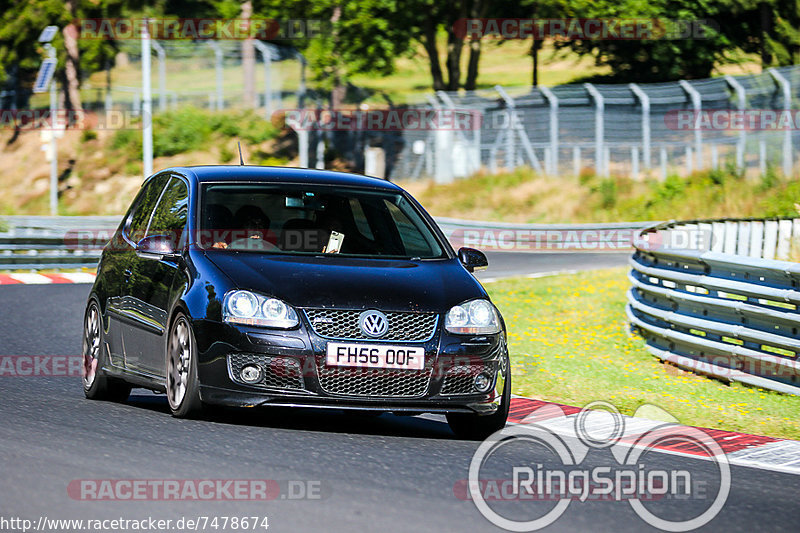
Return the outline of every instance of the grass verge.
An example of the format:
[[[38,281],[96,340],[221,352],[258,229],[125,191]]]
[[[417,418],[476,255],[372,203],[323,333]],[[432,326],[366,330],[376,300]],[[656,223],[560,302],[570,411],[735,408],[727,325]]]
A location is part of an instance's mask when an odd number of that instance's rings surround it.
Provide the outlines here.
[[[595,400],[605,400],[617,406],[622,413],[630,415],[642,404],[653,404],[669,412],[683,424],[796,439],[800,439],[800,398],[736,384],[730,385],[664,365],[646,351],[644,341],[629,334],[624,311],[625,295],[629,285],[625,267],[537,279],[510,279],[487,284],[486,288],[507,322],[515,394],[561,403],[580,406]]]
[[[491,220],[509,222],[552,223],[607,222],[732,217],[762,217],[796,215],[800,212],[800,181],[787,179],[771,169],[761,178],[746,177],[730,169],[698,172],[688,177],[669,176],[666,180],[650,179],[639,181],[624,177],[601,178],[592,174],[585,174],[578,178],[569,176],[549,177],[538,175],[528,168],[520,168],[511,172],[494,175],[481,173],[449,184],[436,184],[432,182],[400,182],[434,215],[476,220]]]

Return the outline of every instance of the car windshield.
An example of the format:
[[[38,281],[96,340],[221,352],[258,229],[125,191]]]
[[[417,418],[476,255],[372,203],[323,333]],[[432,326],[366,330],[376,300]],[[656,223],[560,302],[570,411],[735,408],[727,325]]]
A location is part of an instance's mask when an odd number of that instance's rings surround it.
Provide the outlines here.
[[[432,259],[446,257],[444,248],[414,205],[400,193],[346,187],[251,183],[210,183],[203,186],[199,216],[199,235],[197,241],[202,248],[236,251],[289,254],[335,254],[364,257]]]

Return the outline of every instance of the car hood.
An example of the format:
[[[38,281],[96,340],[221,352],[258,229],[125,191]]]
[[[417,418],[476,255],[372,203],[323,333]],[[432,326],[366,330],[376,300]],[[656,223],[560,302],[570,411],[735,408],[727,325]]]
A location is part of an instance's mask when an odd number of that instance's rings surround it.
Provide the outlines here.
[[[388,311],[401,311],[442,312],[459,303],[472,298],[486,297],[486,293],[474,277],[455,259],[418,261],[348,258],[344,257],[304,257],[210,250],[205,253],[209,260],[228,276],[237,288],[255,291],[281,299],[296,307],[361,309],[376,308]]]

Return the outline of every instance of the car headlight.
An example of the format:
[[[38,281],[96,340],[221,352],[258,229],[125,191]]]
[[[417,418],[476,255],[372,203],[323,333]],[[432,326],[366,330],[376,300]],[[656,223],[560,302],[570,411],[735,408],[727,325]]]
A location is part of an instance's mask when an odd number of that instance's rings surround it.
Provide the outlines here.
[[[260,295],[246,290],[235,290],[225,296],[223,304],[223,320],[230,323],[288,329],[297,326],[299,322],[297,313],[291,306],[278,299]]]
[[[476,299],[452,307],[447,313],[445,323],[445,328],[448,332],[458,334],[494,334],[500,332],[500,321],[499,316],[495,308],[489,301],[481,299]]]

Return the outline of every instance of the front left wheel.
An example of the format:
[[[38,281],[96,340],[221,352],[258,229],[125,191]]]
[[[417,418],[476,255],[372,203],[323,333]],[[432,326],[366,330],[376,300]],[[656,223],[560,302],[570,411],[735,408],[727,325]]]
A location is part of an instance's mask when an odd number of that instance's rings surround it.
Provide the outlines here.
[[[166,391],[171,412],[173,416],[180,418],[187,418],[198,415],[203,407],[200,399],[197,372],[196,347],[193,333],[189,321],[183,313],[179,313],[173,321],[167,343],[166,352]]]
[[[82,379],[85,396],[90,399],[122,402],[128,399],[132,387],[124,382],[105,375],[102,369],[105,362],[102,321],[98,304],[93,300],[87,308],[84,321]]]

